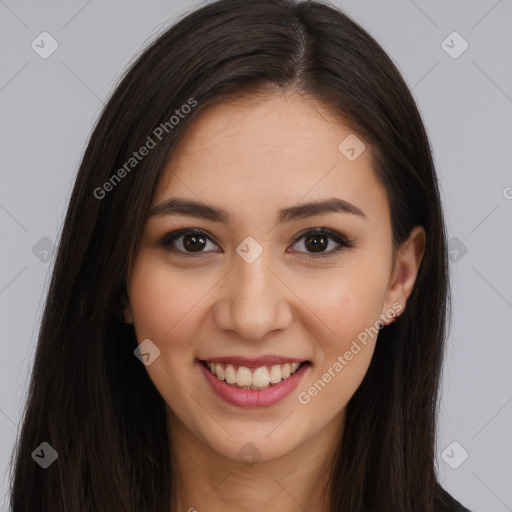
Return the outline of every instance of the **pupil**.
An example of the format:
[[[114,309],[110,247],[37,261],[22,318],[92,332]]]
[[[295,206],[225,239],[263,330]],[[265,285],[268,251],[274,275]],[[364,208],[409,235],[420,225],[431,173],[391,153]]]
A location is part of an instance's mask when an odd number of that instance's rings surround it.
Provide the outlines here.
[[[326,247],[326,237],[323,235],[310,235],[310,236],[306,238],[306,245],[308,249],[312,248],[314,250],[311,252],[322,252]],[[319,242],[320,239],[323,242]]]
[[[192,251],[198,252],[202,249],[205,242],[204,238],[200,235],[185,235],[183,241],[185,248],[190,249],[192,249]]]

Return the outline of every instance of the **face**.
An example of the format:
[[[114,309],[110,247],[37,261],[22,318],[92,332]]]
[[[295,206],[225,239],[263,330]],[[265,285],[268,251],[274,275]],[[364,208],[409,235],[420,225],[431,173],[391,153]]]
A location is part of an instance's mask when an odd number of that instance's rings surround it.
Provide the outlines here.
[[[356,158],[358,145],[354,153],[340,142],[354,133],[338,121],[330,118],[321,105],[289,91],[256,101],[240,101],[208,106],[189,127],[170,158],[152,201],[153,214],[149,217],[127,282],[128,298],[124,311],[126,321],[133,321],[139,344],[148,339],[152,361],[145,368],[167,405],[169,415],[193,437],[215,453],[238,461],[249,445],[263,462],[292,452],[344,418],[345,407],[367,372],[377,339],[379,322],[387,324],[401,312],[411,291],[422,254],[422,228],[414,231],[409,242],[394,255],[388,202],[384,190],[374,177],[369,146]],[[165,208],[166,201],[177,199],[204,204],[203,208]],[[303,208],[307,203],[341,200],[336,208]],[[286,361],[305,362],[287,379]],[[221,367],[216,377],[202,362],[215,359]]]

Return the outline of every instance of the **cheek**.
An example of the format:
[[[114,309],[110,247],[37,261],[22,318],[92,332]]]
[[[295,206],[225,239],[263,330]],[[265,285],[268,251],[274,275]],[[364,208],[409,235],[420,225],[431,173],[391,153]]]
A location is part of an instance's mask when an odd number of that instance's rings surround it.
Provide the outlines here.
[[[297,398],[300,404],[304,404],[312,417],[318,417],[327,422],[345,407],[361,383],[370,364],[379,332],[378,325],[382,292],[372,279],[367,280],[353,274],[351,278],[340,278],[336,286],[331,284],[318,298],[318,306],[314,311],[317,318],[310,321],[317,324],[319,317],[327,328],[317,330],[315,357],[317,365],[311,377],[298,391]]]
[[[182,269],[173,271],[164,263],[147,258],[141,257],[134,267],[130,284],[130,300],[138,341],[149,338],[162,348],[172,344],[174,348],[187,345],[188,341],[192,338],[200,320],[201,300],[209,288],[215,284],[211,277],[201,278]]]
[[[197,277],[182,270],[171,271],[169,266],[148,256],[141,257],[136,261],[131,277],[129,290],[130,300],[138,343],[148,338],[160,349],[160,354],[146,369],[151,380],[167,404],[173,409],[183,411],[184,416],[191,406],[187,401],[192,397],[200,396],[196,388],[197,382],[191,378],[194,364],[194,338],[201,321],[201,299],[209,287],[213,286],[213,282],[208,286],[196,286]]]
[[[317,280],[314,288],[307,292],[307,302],[312,312],[308,316],[310,322],[309,329],[314,329],[316,342],[315,355],[317,366],[313,374],[299,391],[299,403],[303,404],[310,403],[314,414],[324,414],[327,409],[332,417],[346,405],[363,380],[371,361],[378,335],[381,310],[386,290],[387,276],[386,260],[374,261],[361,256],[358,261],[326,277]]]
[[[308,291],[308,303],[313,305],[311,309],[317,319],[321,319],[326,329],[321,332],[329,333],[326,339],[326,352],[332,349],[341,350],[367,328],[373,326],[379,321],[383,302],[386,290],[386,272],[375,265],[367,265],[361,264],[338,272],[334,275],[326,276],[324,284],[322,278],[316,282],[315,291]]]

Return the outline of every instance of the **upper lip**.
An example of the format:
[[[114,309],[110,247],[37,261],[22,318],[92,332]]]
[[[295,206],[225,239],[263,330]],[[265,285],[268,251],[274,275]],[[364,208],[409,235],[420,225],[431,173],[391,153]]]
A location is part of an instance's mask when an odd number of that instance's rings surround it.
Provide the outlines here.
[[[308,360],[304,359],[281,356],[271,354],[273,355],[265,355],[254,358],[252,358],[241,356],[224,356],[201,359],[203,361],[218,363],[231,364],[237,366],[242,366],[250,368],[256,368],[281,364],[292,363],[296,362],[301,363]]]

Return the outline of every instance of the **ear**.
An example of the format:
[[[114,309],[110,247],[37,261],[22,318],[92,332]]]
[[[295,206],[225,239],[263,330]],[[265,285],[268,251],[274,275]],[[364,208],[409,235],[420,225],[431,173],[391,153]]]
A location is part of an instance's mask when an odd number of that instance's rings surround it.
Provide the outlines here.
[[[132,324],[133,322],[133,316],[130,304],[128,299],[125,293],[121,296],[121,310],[123,314],[124,319],[124,323],[128,324]]]
[[[395,258],[393,270],[384,304],[385,310],[381,313],[385,316],[384,311],[389,310],[393,305],[397,303],[401,305],[401,309],[397,309],[397,313],[405,309],[406,302],[412,292],[425,250],[426,242],[426,236],[425,229],[421,226],[416,226],[411,232],[407,240],[402,244],[398,250]]]

